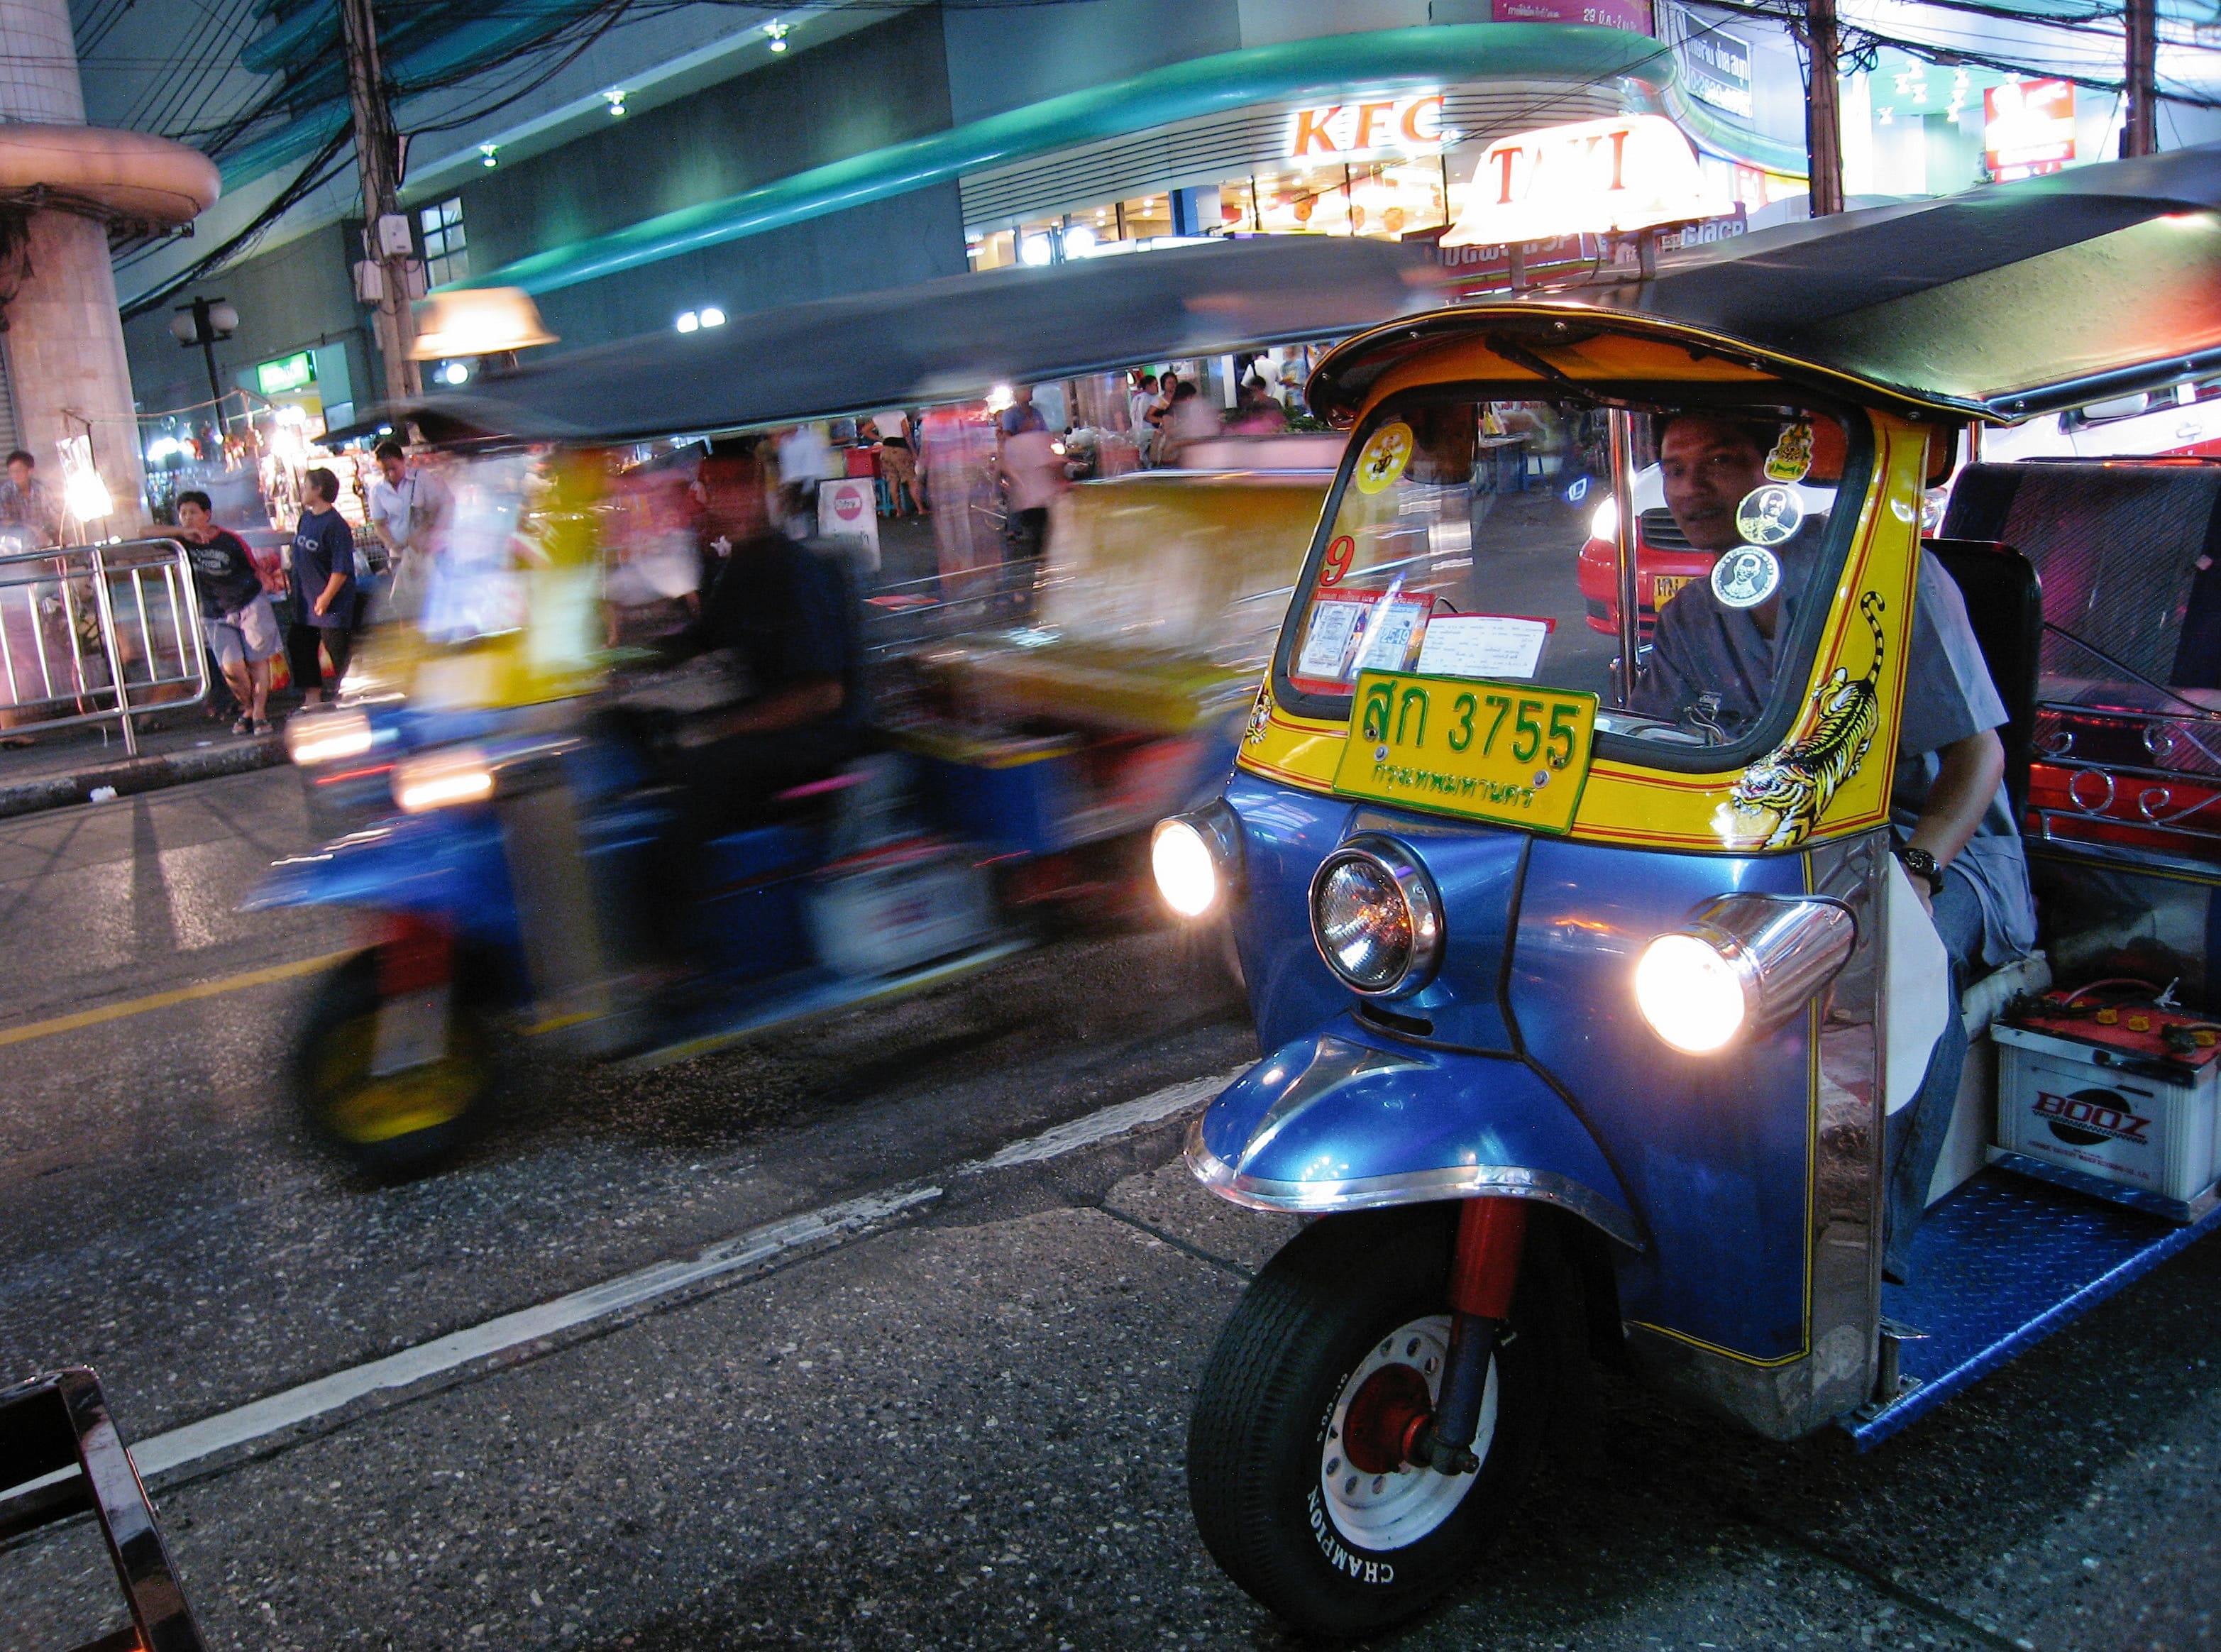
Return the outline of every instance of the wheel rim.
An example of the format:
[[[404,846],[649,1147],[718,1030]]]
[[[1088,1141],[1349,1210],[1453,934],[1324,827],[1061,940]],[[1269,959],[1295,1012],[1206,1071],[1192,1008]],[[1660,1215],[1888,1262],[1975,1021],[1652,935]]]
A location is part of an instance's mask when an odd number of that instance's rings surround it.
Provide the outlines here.
[[[315,1100],[324,1123],[340,1139],[359,1146],[375,1146],[455,1122],[469,1111],[485,1086],[485,1071],[462,1025],[453,1026],[450,1054],[422,1067],[379,1078],[370,1072],[375,1040],[375,1017],[366,1016],[351,1020],[335,1030],[329,1047],[316,1065]]]
[[[1406,1464],[1368,1474],[1350,1461],[1348,1431],[1353,1402],[1359,1402],[1360,1424],[1397,1415],[1398,1388],[1417,1399],[1417,1380],[1423,1382],[1429,1407],[1438,1399],[1449,1340],[1450,1317],[1440,1314],[1411,1320],[1372,1346],[1340,1386],[1321,1455],[1320,1483],[1328,1514],[1343,1539],[1373,1553],[1406,1547],[1434,1533],[1454,1514],[1473,1489],[1476,1474],[1446,1474]],[[1492,1442],[1498,1402],[1498,1371],[1492,1357],[1473,1449],[1485,1462]],[[1380,1467],[1371,1441],[1358,1441],[1358,1455]]]

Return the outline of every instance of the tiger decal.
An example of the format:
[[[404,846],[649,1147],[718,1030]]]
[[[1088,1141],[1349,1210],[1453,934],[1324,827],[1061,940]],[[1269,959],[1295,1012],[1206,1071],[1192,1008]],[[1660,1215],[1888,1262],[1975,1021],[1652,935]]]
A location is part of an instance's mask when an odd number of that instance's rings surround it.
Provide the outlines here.
[[[1267,734],[1273,704],[1271,686],[1268,681],[1260,685],[1248,722],[1244,737],[1246,745],[1254,747],[1262,743]]]
[[[1812,694],[1811,728],[1801,739],[1793,735],[1743,773],[1714,819],[1722,836],[1731,846],[1776,849],[1793,847],[1805,839],[1842,784],[1858,772],[1880,726],[1879,684],[1886,644],[1880,616],[1887,605],[1878,592],[1863,593],[1858,605],[1872,635],[1873,657],[1864,677],[1854,679],[1839,666]]]

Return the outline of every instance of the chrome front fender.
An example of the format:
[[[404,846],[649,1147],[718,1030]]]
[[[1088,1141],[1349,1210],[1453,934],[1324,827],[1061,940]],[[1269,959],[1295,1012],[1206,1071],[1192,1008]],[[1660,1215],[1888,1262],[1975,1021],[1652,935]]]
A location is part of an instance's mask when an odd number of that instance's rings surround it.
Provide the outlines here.
[[[1223,1092],[1191,1125],[1185,1154],[1192,1172],[1214,1193],[1251,1208],[1303,1213],[1342,1211],[1484,1194],[1530,1198],[1559,1205],[1630,1248],[1643,1248],[1643,1228],[1596,1142],[1559,1094],[1523,1061],[1379,1041],[1346,1016],[1323,1030],[1283,1045]]]

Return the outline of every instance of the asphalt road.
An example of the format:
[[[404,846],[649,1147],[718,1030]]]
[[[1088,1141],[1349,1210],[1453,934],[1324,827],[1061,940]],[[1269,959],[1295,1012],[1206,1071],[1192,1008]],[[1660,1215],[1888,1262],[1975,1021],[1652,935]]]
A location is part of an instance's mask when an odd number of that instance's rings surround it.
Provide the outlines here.
[[[170,1539],[211,1644],[225,1647],[1274,1647],[1292,1643],[1211,1567],[1187,1517],[1180,1455],[1192,1382],[1245,1279],[1292,1230],[1200,1194],[1177,1161],[1180,1098],[1254,1053],[1239,1005],[1165,932],[1068,942],[937,992],[639,1079],[569,1067],[527,1074],[498,1133],[443,1173],[396,1186],[361,1183],[320,1162],[275,1107],[270,1077],[316,961],[349,944],[344,923],[235,910],[261,865],[305,834],[294,777],[280,770],[0,825],[0,1380],[69,1360],[98,1367],[126,1436],[159,1452],[191,1425],[384,1360],[397,1382],[283,1417],[152,1476]],[[1751,1440],[1608,1378],[1605,1466],[1586,1477],[1547,1464],[1512,1530],[1458,1598],[1393,1642],[1410,1648],[2205,1647],[2220,1643],[2221,1249],[2207,1242],[1869,1457],[1827,1436],[1785,1449]],[[0,1647],[72,1646],[115,1622],[103,1554],[82,1524],[0,1549]],[[426,1345],[612,1280],[646,1279],[648,1295],[612,1312],[437,1360]]]

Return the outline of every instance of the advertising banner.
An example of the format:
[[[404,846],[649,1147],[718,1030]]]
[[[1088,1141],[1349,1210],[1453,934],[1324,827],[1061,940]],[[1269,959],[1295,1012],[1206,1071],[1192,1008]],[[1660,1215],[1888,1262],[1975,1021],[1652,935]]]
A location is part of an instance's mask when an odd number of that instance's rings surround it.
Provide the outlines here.
[[[1574,23],[1619,28],[1647,35],[1654,33],[1652,9],[1649,0],[1492,0],[1492,22]]]
[[[864,566],[875,573],[881,563],[875,485],[870,477],[829,479],[820,484],[817,495],[819,532],[827,537],[841,536],[862,538],[868,547]]]
[[[1748,122],[1754,115],[1752,47],[1747,39],[1719,29],[1708,29],[1686,36],[1678,45],[1684,87],[1692,97]]]
[[[2008,181],[2059,171],[2076,158],[2074,85],[2069,81],[2054,79],[2000,84],[1984,91],[1984,144],[1986,166],[1993,180]]]

